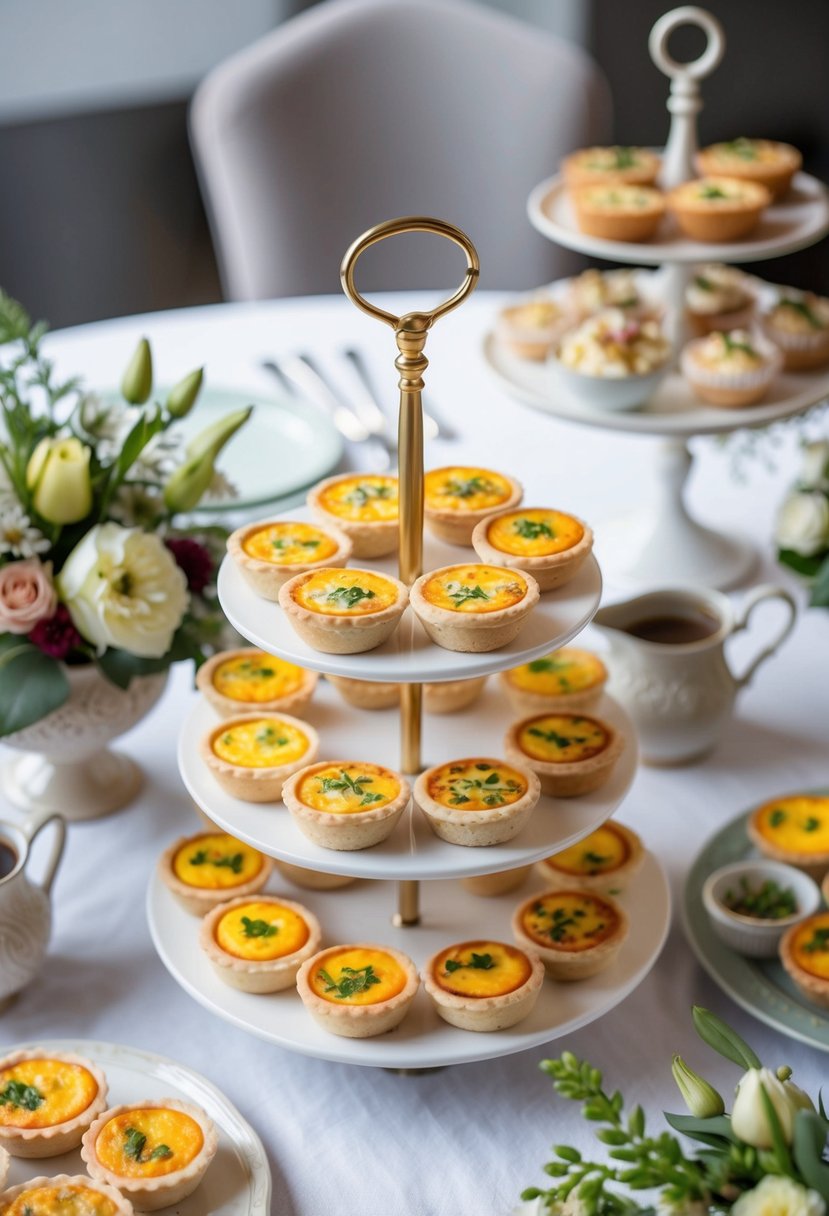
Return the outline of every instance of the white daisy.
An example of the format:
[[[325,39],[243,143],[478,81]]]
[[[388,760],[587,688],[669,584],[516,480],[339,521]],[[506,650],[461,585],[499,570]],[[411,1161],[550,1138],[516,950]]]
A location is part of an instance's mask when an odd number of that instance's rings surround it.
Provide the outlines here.
[[[19,504],[15,502],[0,501],[0,554],[9,553],[14,557],[31,558],[50,549],[51,543],[32,523]]]

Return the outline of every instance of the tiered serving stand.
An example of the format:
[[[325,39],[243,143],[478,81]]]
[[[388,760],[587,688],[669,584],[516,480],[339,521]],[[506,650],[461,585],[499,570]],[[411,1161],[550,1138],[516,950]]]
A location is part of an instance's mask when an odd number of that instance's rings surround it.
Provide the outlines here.
[[[689,584],[727,589],[744,581],[756,561],[756,551],[745,539],[704,527],[690,516],[682,496],[694,459],[688,441],[694,437],[729,433],[741,428],[765,426],[807,410],[829,396],[829,370],[782,374],[761,405],[738,410],[704,406],[693,396],[685,380],[673,370],[650,401],[636,412],[612,413],[571,397],[555,383],[550,368],[514,357],[490,333],[485,340],[484,357],[504,388],[522,401],[562,419],[617,432],[660,437],[657,498],[647,507],[598,525],[597,547],[605,569],[616,581],[648,586]],[[661,268],[652,281],[667,308],[677,352],[687,337],[683,320],[685,290],[696,262],[750,263],[781,256],[814,244],[829,232],[829,203],[824,185],[809,174],[797,173],[788,196],[769,208],[750,239],[729,243],[700,243],[683,236],[670,218],[664,219],[657,237],[646,243],[611,241],[588,236],[579,230],[560,175],[541,182],[529,195],[528,211],[533,227],[557,244],[601,259]],[[672,80],[667,107],[673,118],[663,158],[660,186],[668,190],[695,176],[696,116],[702,106],[698,82],[718,66],[726,46],[720,22],[704,9],[686,5],[662,16],[650,32],[649,49],[656,66]],[[679,63],[668,54],[667,41],[677,27],[688,24],[700,26],[707,38],[706,50],[695,62]]]
[[[536,882],[506,896],[485,899],[468,893],[456,880],[526,866],[584,837],[610,817],[628,792],[636,769],[636,740],[628,717],[607,697],[598,711],[624,732],[628,744],[610,782],[594,794],[571,800],[542,799],[525,830],[510,843],[489,848],[454,847],[433,835],[420,814],[411,808],[385,843],[356,853],[321,849],[301,834],[283,808],[241,802],[222,792],[199,760],[198,741],[216,720],[208,705],[196,704],[183,724],[178,761],[186,788],[211,821],[278,860],[309,869],[368,880],[342,890],[299,894],[316,911],[330,940],[383,942],[409,953],[418,965],[451,941],[510,938],[510,916],[517,903],[543,884]],[[325,756],[362,756],[413,775],[430,765],[466,755],[501,754],[503,734],[509,720],[502,699],[491,685],[472,711],[422,722],[422,683],[470,678],[503,671],[566,644],[588,624],[599,604],[602,577],[593,558],[568,586],[542,597],[514,644],[487,654],[457,654],[433,645],[410,610],[388,643],[366,654],[335,656],[310,649],[299,639],[276,606],[257,598],[227,558],[219,574],[219,596],[226,615],[239,631],[262,650],[314,670],[365,680],[397,682],[401,685],[400,735],[394,715],[356,710],[343,705],[329,685],[320,686],[307,716],[321,733]],[[595,979],[573,985],[546,984],[531,1017],[512,1029],[488,1035],[462,1031],[439,1020],[422,990],[401,1027],[386,1036],[364,1040],[338,1039],[317,1027],[293,992],[264,997],[239,992],[221,983],[198,948],[198,921],[183,911],[156,877],[148,891],[148,915],[155,946],[172,975],[195,998],[218,1015],[260,1037],[299,1052],[331,1060],[409,1070],[502,1056],[550,1041],[603,1015],[641,982],[658,955],[669,927],[670,901],[665,874],[650,854],[635,888],[625,899],[632,930],[615,966]],[[343,264],[343,289],[357,306],[393,328],[399,353],[395,364],[400,374],[399,472],[400,482],[399,576],[409,584],[425,569],[468,560],[471,552],[423,537],[422,375],[428,365],[422,351],[431,325],[472,291],[478,275],[477,253],[464,233],[440,221],[414,217],[377,226],[350,247]],[[365,301],[354,285],[354,265],[362,252],[375,242],[404,231],[426,231],[446,237],[464,249],[468,266],[462,287],[435,311],[395,317]],[[366,561],[366,567],[389,571],[390,562]],[[421,882],[426,884],[423,914],[420,910]]]

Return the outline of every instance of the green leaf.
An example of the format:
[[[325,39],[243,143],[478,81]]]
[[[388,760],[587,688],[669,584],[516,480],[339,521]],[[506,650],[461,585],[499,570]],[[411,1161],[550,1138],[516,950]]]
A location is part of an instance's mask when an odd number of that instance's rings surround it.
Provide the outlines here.
[[[761,1068],[761,1062],[751,1047],[742,1039],[740,1035],[715,1014],[701,1006],[694,1006],[692,1012],[694,1026],[700,1038],[716,1052],[744,1069]]]
[[[793,1162],[785,1138],[779,1117],[764,1085],[759,1085],[761,1100],[771,1132],[775,1157],[781,1173],[796,1177]]]
[[[186,624],[181,626],[174,636],[170,650],[161,658],[146,658],[134,655],[122,650],[108,649],[94,660],[101,672],[110,682],[123,689],[127,689],[134,678],[166,671],[173,663],[193,659],[198,667],[204,657],[200,648],[190,635]]]
[[[829,606],[829,557],[826,557],[817,572],[810,596],[810,606],[815,607],[825,607]]]
[[[13,733],[38,721],[67,700],[70,692],[68,681],[61,665],[21,637],[13,635],[0,636],[0,737]]]
[[[31,319],[21,304],[13,299],[0,289],[0,345],[26,338],[31,328]]]
[[[636,1105],[628,1118],[628,1128],[632,1136],[638,1138],[643,1137],[645,1129],[645,1116],[641,1105]]]
[[[664,1116],[667,1122],[673,1129],[690,1138],[713,1147],[726,1147],[730,1143],[738,1143],[731,1129],[730,1119],[726,1116],[722,1115],[709,1118],[699,1118],[691,1115],[679,1114],[674,1114],[666,1112]]]
[[[111,473],[115,488],[122,482],[126,474],[153,437],[165,429],[165,424],[160,410],[156,407],[152,410],[141,414],[124,441]]]
[[[821,1116],[812,1111],[801,1110],[795,1115],[792,1151],[797,1168],[806,1185],[817,1191],[829,1205],[829,1167],[822,1158],[826,1142],[826,1125]]]
[[[780,549],[778,553],[778,561],[782,564],[789,567],[802,576],[812,578],[816,575],[823,562],[823,558],[819,556],[805,556],[789,549]]]

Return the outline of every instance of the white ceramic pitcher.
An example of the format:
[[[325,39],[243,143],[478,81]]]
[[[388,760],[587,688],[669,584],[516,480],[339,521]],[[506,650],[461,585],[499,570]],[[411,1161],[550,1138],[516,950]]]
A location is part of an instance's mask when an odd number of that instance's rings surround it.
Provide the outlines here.
[[[8,873],[0,879],[0,1007],[29,983],[40,969],[47,949],[51,927],[50,891],[64,849],[66,829],[63,818],[52,811],[31,817],[20,824],[0,820],[0,848],[10,849],[13,863]],[[33,840],[50,823],[55,823],[55,832],[44,877],[39,883],[31,880],[26,871]]]
[[[764,585],[750,591],[736,614],[728,598],[713,590],[671,589],[658,590],[600,609],[593,620],[611,643],[609,691],[623,703],[636,725],[644,762],[656,765],[680,765],[702,757],[716,745],[723,725],[732,713],[737,693],[750,682],[759,666],[777,650],[793,628],[797,610],[794,599],[782,588]],[[725,655],[724,643],[730,636],[745,629],[757,604],[777,599],[788,607],[787,619],[775,639],[758,654],[742,675],[733,674]],[[700,617],[711,618],[712,632],[698,641],[668,644],[646,640],[625,631],[635,624],[656,617]]]

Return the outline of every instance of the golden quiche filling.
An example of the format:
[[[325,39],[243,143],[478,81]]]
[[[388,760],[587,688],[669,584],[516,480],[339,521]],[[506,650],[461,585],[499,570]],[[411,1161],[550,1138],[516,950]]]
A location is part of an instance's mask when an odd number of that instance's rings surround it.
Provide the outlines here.
[[[114,1216],[117,1210],[114,1202],[106,1196],[88,1187],[73,1184],[60,1186],[40,1186],[23,1191],[8,1207],[4,1208],[4,1216]]]
[[[368,763],[347,762],[330,764],[306,775],[299,784],[296,792],[300,802],[314,810],[336,814],[351,814],[381,808],[394,800],[401,792],[400,782],[396,775],[384,767]]]
[[[817,795],[796,795],[775,800],[767,804],[757,813],[754,821],[757,831],[771,843],[782,849],[793,853],[814,854],[829,853],[829,797]]]
[[[0,1126],[24,1129],[48,1128],[75,1118],[88,1109],[98,1093],[98,1085],[92,1074],[82,1065],[45,1057],[36,1059],[23,1060],[0,1071]]]
[[[324,489],[319,496],[319,503],[328,512],[345,520],[356,522],[384,522],[396,520],[398,515],[398,480],[395,476],[375,475],[356,475],[341,479]]]
[[[399,994],[407,983],[407,974],[396,960],[385,951],[364,947],[346,947],[341,952],[329,953],[324,960],[324,965],[317,968],[309,977],[310,987],[316,995],[334,1004],[357,1005],[361,1006],[381,1003]]]
[[[526,722],[518,734],[517,742],[522,751],[533,759],[549,763],[570,763],[584,761],[597,755],[608,745],[610,736],[603,726],[593,718],[572,714],[550,714],[536,717]]]
[[[605,666],[598,657],[587,650],[566,647],[509,671],[508,678],[515,687],[544,696],[557,696],[586,690],[602,682],[606,674]]]
[[[613,907],[598,896],[576,891],[551,892],[541,896],[526,908],[522,917],[522,929],[528,937],[539,945],[575,953],[591,949],[612,936],[618,925],[618,917]]]
[[[309,929],[305,919],[292,909],[271,901],[252,901],[227,911],[218,921],[215,931],[216,942],[227,953],[241,959],[251,961],[270,961],[292,954],[303,947],[309,938]]]
[[[449,947],[438,956],[433,967],[433,978],[442,989],[459,996],[483,998],[503,996],[516,990],[526,983],[532,972],[531,964],[524,952],[510,945],[492,941],[475,941]]]
[[[283,565],[294,565],[325,560],[337,551],[338,546],[334,539],[321,529],[305,522],[286,521],[269,524],[249,534],[241,546],[247,555],[258,560]]]
[[[513,804],[527,793],[527,780],[520,772],[503,762],[481,758],[450,762],[433,771],[428,783],[428,794],[436,802],[445,807],[462,811],[480,811]]]
[[[299,689],[303,681],[303,669],[285,660],[258,651],[245,655],[238,655],[219,664],[214,671],[212,681],[217,692],[235,701],[255,704],[274,700],[290,695]]]
[[[495,509],[511,497],[513,490],[512,483],[496,472],[479,467],[454,466],[441,468],[427,472],[424,478],[425,505],[432,510],[479,511],[490,508]]]
[[[621,867],[629,859],[630,851],[627,842],[624,837],[613,824],[605,824],[578,843],[553,855],[546,860],[546,865],[564,873],[576,876],[595,876],[611,872]]]
[[[791,953],[798,966],[809,974],[819,979],[829,981],[829,912],[824,911],[804,920],[795,932],[791,946]]]
[[[321,570],[309,575],[293,592],[295,602],[306,609],[323,615],[349,617],[378,613],[393,606],[397,602],[398,587],[382,575],[371,571],[331,568]]]
[[[148,1107],[125,1111],[107,1121],[98,1135],[95,1146],[98,1159],[102,1165],[116,1175],[127,1178],[149,1178],[165,1176],[188,1166],[201,1150],[204,1140],[202,1129],[191,1116],[181,1111],[163,1107]]]
[[[620,184],[592,186],[581,191],[579,197],[580,203],[594,210],[617,212],[631,212],[635,213],[662,206],[661,196],[657,190],[650,187]]]
[[[494,548],[512,555],[527,557],[544,557],[566,551],[578,543],[584,536],[584,528],[581,523],[569,515],[553,510],[532,508],[509,513],[494,520],[487,530],[487,539]]]
[[[205,890],[219,890],[232,888],[251,881],[261,872],[263,861],[262,856],[257,850],[227,834],[215,833],[196,836],[179,848],[173,857],[172,866],[174,874],[181,882],[193,887]]]
[[[509,608],[524,599],[527,593],[527,584],[520,574],[502,567],[479,564],[471,564],[448,567],[426,580],[422,592],[425,599],[438,608],[461,613],[488,613]]]
[[[212,739],[212,750],[218,758],[237,766],[256,769],[278,767],[300,759],[308,749],[309,743],[307,735],[297,727],[278,718],[264,718],[234,723],[229,729],[218,732]]]

